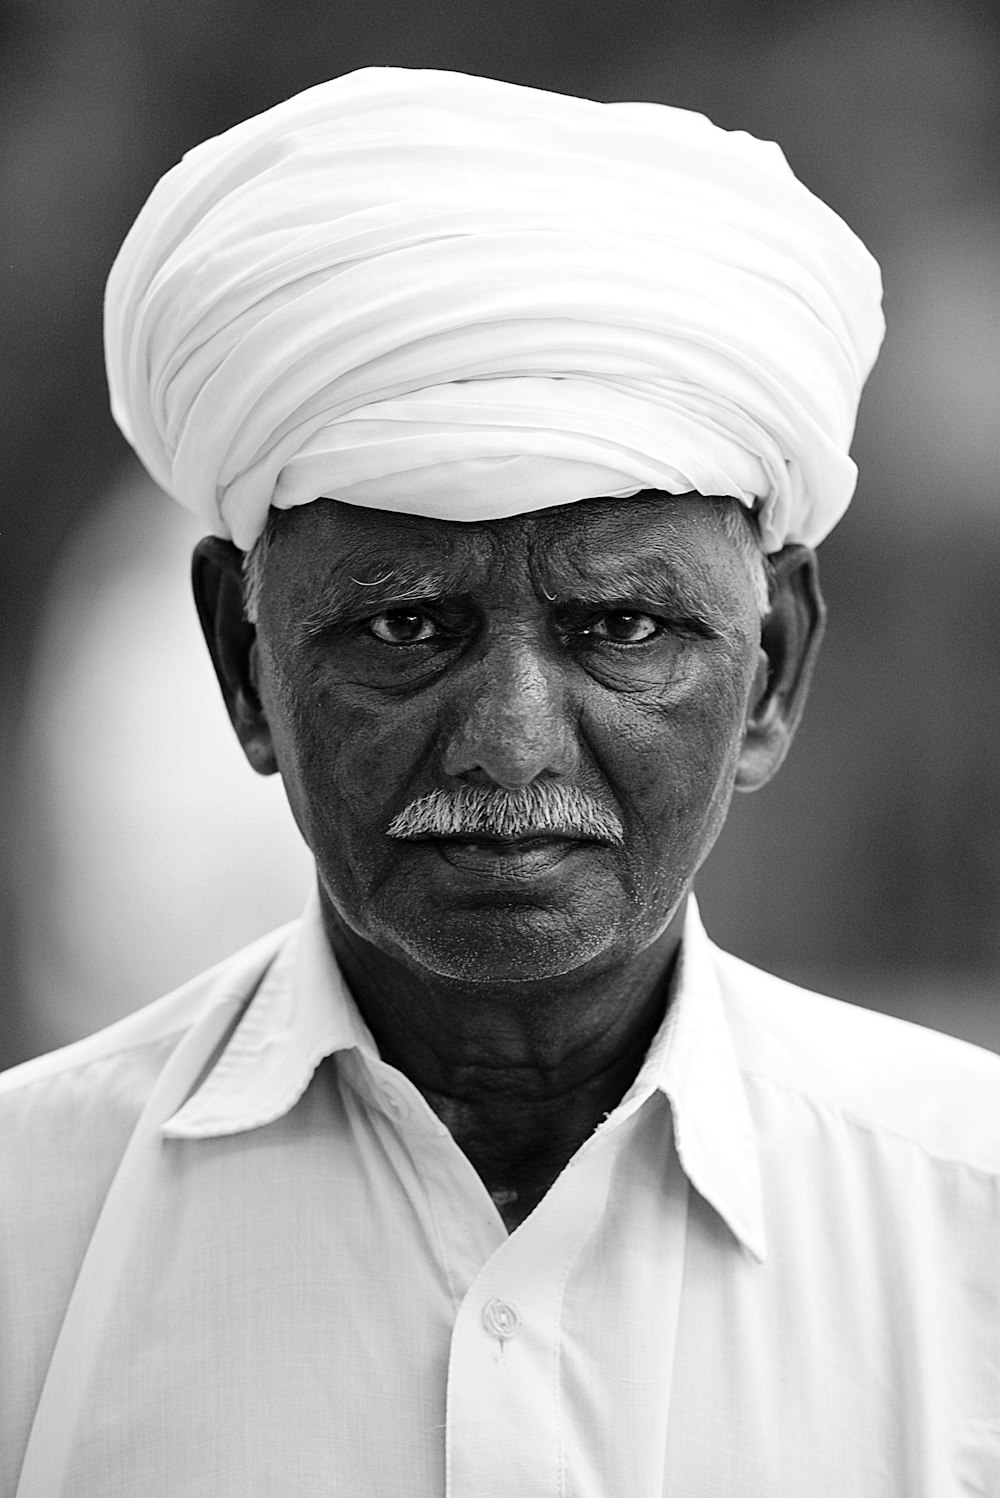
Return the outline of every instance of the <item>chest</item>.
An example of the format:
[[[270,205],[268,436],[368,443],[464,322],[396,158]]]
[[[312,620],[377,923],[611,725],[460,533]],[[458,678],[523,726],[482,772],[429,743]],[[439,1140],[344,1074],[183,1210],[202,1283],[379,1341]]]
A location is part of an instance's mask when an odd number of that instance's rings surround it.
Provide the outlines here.
[[[830,1200],[828,1245],[814,1232],[808,1254],[796,1248],[791,1181],[788,1227],[774,1203],[771,1258],[753,1262],[712,1207],[687,1185],[661,1113],[650,1110],[616,1146],[575,1159],[513,1235],[507,1235],[470,1162],[436,1133],[383,1128],[347,1104],[309,1115],[313,1103],[272,1131],[174,1146],[160,1157],[126,1213],[112,1195],[49,1368],[52,1389],[70,1388],[71,1400],[40,1397],[36,1429],[42,1480],[15,1490],[16,1498],[268,1498],[275,1493],[343,1498],[472,1498],[516,1494],[521,1498],[801,1498],[959,1498],[961,1461],[981,1473],[1000,1450],[981,1373],[998,1338],[984,1327],[978,1356],[964,1326],[957,1279],[893,1275],[894,1255],[835,1224],[848,1221],[850,1203]]]

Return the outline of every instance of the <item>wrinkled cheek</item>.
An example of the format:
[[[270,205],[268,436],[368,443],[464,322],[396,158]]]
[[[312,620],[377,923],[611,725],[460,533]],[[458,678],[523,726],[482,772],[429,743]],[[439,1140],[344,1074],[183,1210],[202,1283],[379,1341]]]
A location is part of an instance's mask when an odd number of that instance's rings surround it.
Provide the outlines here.
[[[710,743],[705,744],[696,764],[687,765],[687,774],[679,775],[676,832],[678,838],[696,845],[700,861],[719,832],[731,798],[737,755],[730,724],[720,725],[718,736]]]
[[[639,840],[644,845],[631,870],[635,898],[641,899],[647,892],[660,911],[675,903],[712,847],[724,822],[731,796],[738,751],[731,718],[702,724],[693,749],[691,737],[667,735],[653,755],[635,764],[633,787]]]
[[[277,731],[272,728],[279,769],[292,810],[301,832],[314,852],[318,852],[316,841],[319,830],[339,815],[341,807],[342,747],[330,726],[312,706],[303,708],[291,703]]]
[[[287,716],[287,732],[278,758],[294,815],[328,883],[336,885],[343,896],[366,894],[379,873],[385,854],[385,830],[401,797],[405,798],[408,775],[418,738],[411,726],[404,728],[396,714],[373,713],[333,692],[317,692],[304,707],[292,707]]]

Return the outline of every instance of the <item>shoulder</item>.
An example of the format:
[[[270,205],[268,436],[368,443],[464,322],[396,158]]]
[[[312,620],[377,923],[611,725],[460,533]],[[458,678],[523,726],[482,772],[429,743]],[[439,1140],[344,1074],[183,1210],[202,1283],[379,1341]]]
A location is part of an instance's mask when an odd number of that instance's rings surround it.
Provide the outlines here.
[[[0,1416],[0,1449],[22,1449],[62,1321],[98,1219],[140,1116],[177,1045],[203,1022],[217,1016],[219,1006],[242,1013],[241,1000],[250,1001],[290,928],[258,942],[164,998],[88,1038],[0,1074],[0,1387],[5,1391]],[[219,1026],[206,1025],[214,1036]]]
[[[715,963],[741,1069],[747,1079],[804,1096],[860,1125],[910,1140],[928,1153],[1000,1175],[1000,1056],[928,1028],[806,990],[762,971],[716,948]]]
[[[47,1119],[64,1139],[71,1137],[61,1131],[71,1126],[78,1130],[92,1116],[110,1136],[116,1134],[115,1123],[127,1128],[134,1123],[164,1063],[178,1041],[216,1005],[242,995],[249,999],[292,926],[273,932],[195,978],[173,992],[88,1037],[0,1073],[0,1132],[6,1143],[0,1157],[10,1161],[10,1146],[21,1132],[37,1144],[48,1132]]]

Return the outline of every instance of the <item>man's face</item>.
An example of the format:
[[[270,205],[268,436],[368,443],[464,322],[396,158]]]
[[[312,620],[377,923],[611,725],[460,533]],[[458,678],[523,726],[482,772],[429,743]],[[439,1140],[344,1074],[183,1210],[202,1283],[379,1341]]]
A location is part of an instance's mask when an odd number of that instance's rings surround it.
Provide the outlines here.
[[[316,859],[328,918],[405,963],[442,976],[491,982],[544,977],[625,962],[662,934],[724,821],[743,740],[747,709],[765,674],[752,572],[743,550],[723,531],[717,503],[692,496],[679,499],[594,500],[497,521],[472,524],[444,522],[320,501],[283,514],[265,565],[254,668],[266,725],[295,817]],[[386,833],[393,820],[419,796],[471,786],[518,788],[545,781],[579,789],[622,826],[621,842],[592,837],[494,841],[481,837],[402,839]]]

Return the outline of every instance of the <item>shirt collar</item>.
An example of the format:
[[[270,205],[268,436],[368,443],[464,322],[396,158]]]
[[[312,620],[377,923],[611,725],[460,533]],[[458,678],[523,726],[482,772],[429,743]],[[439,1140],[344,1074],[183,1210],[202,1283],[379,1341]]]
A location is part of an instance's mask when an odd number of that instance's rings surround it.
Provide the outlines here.
[[[694,897],[690,895],[669,1007],[632,1087],[607,1122],[610,1126],[630,1115],[657,1089],[670,1100],[679,1162],[693,1187],[720,1214],[739,1241],[761,1262],[766,1256],[760,1165],[754,1127],[725,1012],[714,961],[714,949],[703,928]],[[358,1049],[376,1061],[378,1050],[347,988],[324,934],[318,895],[314,892],[296,932],[282,945],[237,1026],[191,1096],[162,1127],[163,1136],[180,1139],[214,1138],[260,1127],[286,1114],[304,1093],[321,1061],[336,1051]]]
[[[314,889],[298,926],[282,945],[225,1046],[187,1102],[162,1126],[165,1137],[190,1139],[216,1137],[261,1127],[286,1114],[304,1093],[321,1061],[335,1052],[358,1047],[377,1057],[376,1045],[349,992],[328,943],[323,927],[318,894]]]
[[[767,1258],[762,1182],[756,1131],[725,1009],[715,961],[715,948],[703,928],[694,895],[689,897],[672,998],[665,1018],[658,1084],[670,1101],[674,1120],[675,1142],[680,1162],[693,1187],[714,1207],[741,1242],[760,1263]]]

